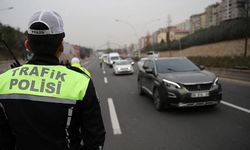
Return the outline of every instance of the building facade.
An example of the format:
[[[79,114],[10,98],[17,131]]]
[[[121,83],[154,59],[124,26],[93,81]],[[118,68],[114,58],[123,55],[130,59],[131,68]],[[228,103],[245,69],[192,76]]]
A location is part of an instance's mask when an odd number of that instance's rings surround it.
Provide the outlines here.
[[[221,20],[220,19],[220,4],[218,3],[210,5],[205,9],[206,15],[206,28],[210,28],[208,27],[219,25]]]
[[[247,11],[246,8],[246,6],[247,2],[249,7],[250,3],[250,0],[222,0],[220,9],[221,9],[221,20],[223,21],[235,19],[245,17]],[[248,11],[249,13],[250,9],[248,6]]]
[[[191,29],[191,27],[190,20],[189,19],[185,20],[185,21],[180,23],[176,25],[177,29],[182,30],[190,31]]]
[[[166,33],[166,29],[164,28],[160,28],[158,31],[157,39],[157,43],[165,43],[166,41],[166,37],[167,37]]]
[[[191,16],[190,19],[191,27],[191,31],[192,33],[201,29],[207,28],[206,27],[206,13],[204,12],[205,13],[196,14]]]

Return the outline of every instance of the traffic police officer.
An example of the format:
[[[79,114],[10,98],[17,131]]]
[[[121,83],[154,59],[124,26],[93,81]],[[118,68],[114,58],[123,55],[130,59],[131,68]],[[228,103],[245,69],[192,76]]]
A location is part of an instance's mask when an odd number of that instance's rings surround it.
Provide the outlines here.
[[[59,57],[63,50],[63,40],[64,36],[63,23],[61,18],[56,12],[44,10],[36,13],[30,19],[28,31],[28,38],[25,42],[26,48],[33,52],[34,56],[28,63],[10,70],[0,75],[0,149],[3,150],[85,150],[100,150],[103,146],[105,138],[105,131],[99,103],[92,80],[89,76],[66,67],[59,64]]]
[[[90,77],[91,77],[91,74],[88,70],[81,66],[80,61],[80,59],[76,57],[73,57],[71,60],[71,66],[74,67],[78,68],[82,71],[87,75]]]

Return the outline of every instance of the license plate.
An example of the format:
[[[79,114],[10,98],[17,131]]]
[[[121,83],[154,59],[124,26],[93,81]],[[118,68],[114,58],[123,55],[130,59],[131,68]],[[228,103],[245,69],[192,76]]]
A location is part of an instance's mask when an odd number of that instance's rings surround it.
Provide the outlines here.
[[[191,97],[193,98],[202,97],[208,97],[209,96],[209,92],[197,92],[195,93],[191,93]]]

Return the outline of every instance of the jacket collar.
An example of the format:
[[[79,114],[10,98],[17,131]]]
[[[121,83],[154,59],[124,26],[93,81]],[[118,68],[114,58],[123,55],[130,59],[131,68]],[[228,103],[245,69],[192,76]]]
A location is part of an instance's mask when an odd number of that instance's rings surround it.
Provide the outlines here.
[[[31,64],[44,65],[59,65],[59,60],[56,56],[46,55],[34,55],[32,58],[27,64]]]

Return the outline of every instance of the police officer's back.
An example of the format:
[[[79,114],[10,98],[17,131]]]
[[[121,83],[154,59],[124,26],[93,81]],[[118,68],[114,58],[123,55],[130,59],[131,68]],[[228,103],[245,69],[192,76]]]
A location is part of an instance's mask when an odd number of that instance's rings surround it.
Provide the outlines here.
[[[63,50],[63,40],[64,36],[63,23],[61,18],[55,11],[41,11],[34,14],[29,22],[28,39],[25,43],[26,48],[34,53],[34,57],[25,65],[12,69],[0,75],[0,150],[76,150],[80,149],[93,150],[97,150],[102,149],[105,137],[105,132],[99,104],[96,94],[94,86],[91,79],[87,75],[77,72],[59,64],[58,58]],[[81,144],[83,140],[84,145]]]

